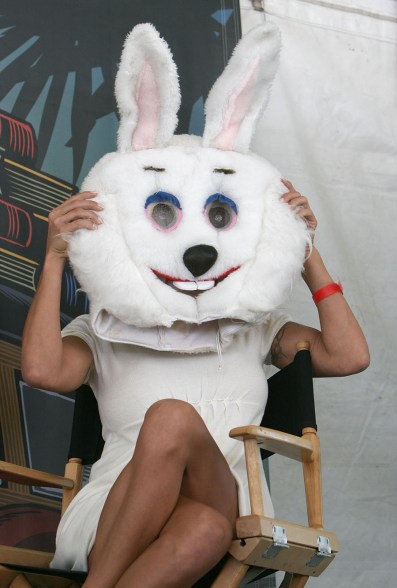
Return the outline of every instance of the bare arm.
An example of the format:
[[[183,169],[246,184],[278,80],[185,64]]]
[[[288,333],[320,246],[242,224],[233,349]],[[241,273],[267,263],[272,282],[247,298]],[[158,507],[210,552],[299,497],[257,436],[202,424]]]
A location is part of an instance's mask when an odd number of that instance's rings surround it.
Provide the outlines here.
[[[27,317],[24,329],[22,343],[22,371],[25,381],[32,386],[45,388],[60,392],[65,392],[73,390],[82,384],[93,360],[91,350],[85,342],[76,337],[61,337],[60,318],[60,303],[62,274],[67,254],[66,243],[59,234],[71,233],[80,228],[94,229],[100,221],[95,211],[99,210],[99,206],[91,198],[95,195],[86,193],[72,197],[50,213],[46,255],[38,287]]]
[[[291,362],[295,354],[297,341],[308,340],[311,348],[314,376],[344,376],[359,372],[367,368],[369,364],[369,351],[364,335],[343,294],[336,293],[320,301],[317,306],[320,323],[320,330],[295,323],[287,323],[277,334],[272,345],[272,363],[280,368]],[[312,253],[305,263],[303,277],[312,294],[324,286],[334,282],[327,270],[323,261],[317,249],[313,247]],[[314,232],[317,222],[308,204],[307,199],[294,191],[292,184],[285,182],[290,191],[284,199],[295,207],[303,207],[298,209],[298,214],[307,220],[309,226]]]

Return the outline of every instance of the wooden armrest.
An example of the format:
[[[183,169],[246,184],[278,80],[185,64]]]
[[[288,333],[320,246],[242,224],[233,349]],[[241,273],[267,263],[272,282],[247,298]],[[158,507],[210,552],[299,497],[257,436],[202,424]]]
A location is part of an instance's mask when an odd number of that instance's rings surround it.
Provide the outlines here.
[[[313,447],[311,442],[307,439],[271,429],[253,425],[239,427],[232,429],[229,433],[230,437],[243,441],[247,439],[255,439],[260,447],[271,452],[302,462],[310,462],[313,458]]]
[[[53,553],[39,551],[3,545],[0,545],[0,561],[2,565],[13,564],[17,565],[41,567],[44,568],[49,567],[49,565],[54,556]]]
[[[237,539],[232,542],[229,552],[236,560],[244,564],[270,569],[283,571],[308,577],[313,576],[318,577],[334,559],[339,549],[338,540],[334,533],[321,529],[314,529],[270,517],[255,517],[249,516],[237,519]],[[304,586],[299,583],[294,586]]]
[[[13,482],[29,485],[37,485],[56,488],[73,489],[74,485],[74,481],[68,478],[54,474],[40,471],[22,466],[3,461],[0,461],[0,478]]]
[[[271,517],[263,517],[252,515],[248,515],[237,518],[236,525],[237,539],[245,539],[251,537],[258,537],[263,536],[272,537],[273,527],[278,526],[286,529],[288,540],[289,541],[298,545],[311,545],[314,549],[317,544],[317,540],[319,535],[327,536],[330,542],[331,551],[335,553],[339,551],[339,545],[338,540],[335,534],[329,531],[312,528],[278,519]]]

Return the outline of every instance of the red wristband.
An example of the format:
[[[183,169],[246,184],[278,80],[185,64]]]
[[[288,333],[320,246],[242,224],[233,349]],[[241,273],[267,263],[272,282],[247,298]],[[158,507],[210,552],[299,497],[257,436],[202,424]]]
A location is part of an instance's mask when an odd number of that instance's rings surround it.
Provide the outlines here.
[[[321,288],[315,292],[312,296],[315,303],[317,305],[320,301],[329,296],[336,293],[342,293],[343,295],[343,290],[341,284],[339,283],[331,283]]]

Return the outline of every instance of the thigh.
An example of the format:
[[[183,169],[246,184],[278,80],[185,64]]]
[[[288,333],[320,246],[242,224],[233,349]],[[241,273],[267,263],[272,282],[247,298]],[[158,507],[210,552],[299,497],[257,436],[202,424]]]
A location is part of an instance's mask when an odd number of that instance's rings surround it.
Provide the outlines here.
[[[229,466],[219,447],[210,433],[205,423],[195,408],[184,401],[170,399],[160,401],[151,407],[147,414],[141,431],[146,445],[154,440],[154,451],[163,452],[168,455],[181,455],[184,463],[184,470],[181,483],[180,494],[218,510],[233,524],[238,514],[238,496],[236,483]],[[229,435],[226,429],[225,436]]]
[[[206,430],[199,442],[194,444],[195,449],[190,456],[181,485],[181,495],[200,502],[217,510],[227,518],[233,526],[238,515],[238,491],[236,482],[225,458],[210,433]]]
[[[232,539],[232,527],[227,519],[218,511],[201,503],[180,496],[174,510],[157,538],[148,547],[127,569],[117,584],[117,588],[136,586],[186,587],[191,586],[215,566],[228,550]]]
[[[186,436],[186,441],[189,449],[187,463],[181,486],[181,495],[214,508],[225,516],[233,526],[238,515],[238,494],[237,485],[227,461],[199,413],[189,404],[186,409],[189,414],[189,427]],[[229,435],[226,429],[225,436]]]

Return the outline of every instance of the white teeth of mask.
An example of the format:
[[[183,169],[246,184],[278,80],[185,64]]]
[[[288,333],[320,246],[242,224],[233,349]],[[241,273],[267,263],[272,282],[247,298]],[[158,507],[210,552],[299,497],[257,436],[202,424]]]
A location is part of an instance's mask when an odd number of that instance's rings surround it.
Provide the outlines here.
[[[211,280],[207,280],[205,281],[197,281],[199,282],[190,281],[186,282],[176,281],[173,282],[173,286],[180,290],[189,291],[204,290],[208,290],[215,286],[215,281]]]
[[[174,281],[173,284],[173,286],[181,290],[190,291],[198,290],[197,289],[197,284],[194,282],[186,282]]]
[[[203,281],[197,282],[197,289],[200,290],[208,290],[215,286],[215,281],[211,280],[205,280],[207,281]]]

